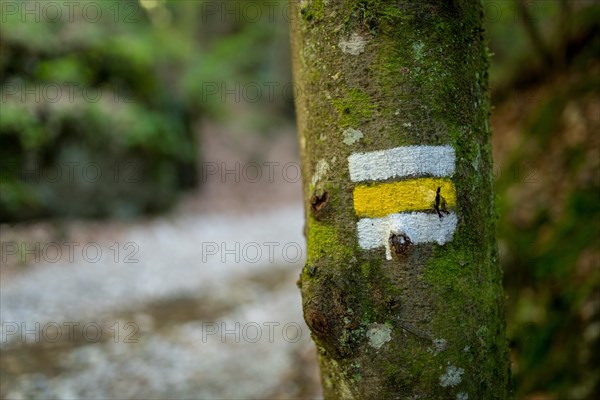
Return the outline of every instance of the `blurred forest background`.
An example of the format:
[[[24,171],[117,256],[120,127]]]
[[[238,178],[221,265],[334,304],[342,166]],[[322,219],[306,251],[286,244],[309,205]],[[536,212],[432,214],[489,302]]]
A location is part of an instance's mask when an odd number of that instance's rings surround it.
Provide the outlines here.
[[[102,10],[102,18],[92,24],[78,11],[71,22],[66,14],[56,20],[22,21],[23,13],[7,8],[8,3],[22,8],[21,1],[3,2],[0,36],[0,185],[0,220],[3,234],[43,219],[55,223],[64,218],[104,218],[134,221],[144,215],[170,211],[185,192],[201,186],[202,132],[208,121],[229,130],[261,132],[267,142],[294,132],[280,127],[294,124],[293,96],[282,89],[291,82],[287,21],[285,4],[275,7],[269,1],[227,2],[239,11],[224,16],[214,2],[192,1],[131,0],[91,2]],[[562,0],[524,1],[484,1],[485,25],[490,43],[492,116],[499,240],[507,295],[507,313],[515,389],[518,399],[590,399],[600,395],[600,348],[600,7],[595,1]],[[47,179],[73,161],[78,166],[97,165],[104,173],[92,183],[75,170],[74,179]],[[215,84],[249,89],[239,100],[215,94]],[[267,95],[268,83],[280,83],[273,97]],[[243,7],[250,2],[256,5],[244,17]],[[263,92],[256,96],[255,83]],[[256,8],[263,17],[254,18]]]

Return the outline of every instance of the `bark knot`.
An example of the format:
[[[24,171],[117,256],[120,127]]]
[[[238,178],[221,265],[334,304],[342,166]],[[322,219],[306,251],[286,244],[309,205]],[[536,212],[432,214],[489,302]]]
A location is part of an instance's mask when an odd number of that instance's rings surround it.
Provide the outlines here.
[[[318,310],[313,308],[310,308],[306,310],[305,316],[306,322],[310,329],[318,336],[326,336],[329,332],[329,328],[327,319],[323,313]]]
[[[314,191],[309,200],[311,205],[311,208],[316,219],[321,216],[328,202],[328,195],[327,191],[322,191],[320,194],[318,191]]]
[[[412,250],[413,246],[413,242],[407,234],[403,232],[397,232],[399,233],[390,232],[389,243],[390,247],[396,255],[408,255]]]

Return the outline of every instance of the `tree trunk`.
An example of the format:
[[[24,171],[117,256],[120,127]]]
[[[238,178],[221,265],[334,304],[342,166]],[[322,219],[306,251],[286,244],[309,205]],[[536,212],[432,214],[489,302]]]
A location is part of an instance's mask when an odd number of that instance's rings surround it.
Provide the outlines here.
[[[488,56],[483,37],[481,4],[472,0],[387,1],[383,0],[291,0],[292,45],[299,138],[302,159],[308,253],[299,283],[303,298],[304,315],[318,349],[325,398],[396,399],[505,399],[510,397],[508,356],[503,311],[503,296],[495,235],[487,80]]]

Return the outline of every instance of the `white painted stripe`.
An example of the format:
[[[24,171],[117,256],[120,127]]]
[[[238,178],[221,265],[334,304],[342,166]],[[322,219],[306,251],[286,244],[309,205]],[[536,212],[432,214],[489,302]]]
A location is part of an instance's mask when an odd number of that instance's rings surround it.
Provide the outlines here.
[[[438,177],[451,176],[455,169],[455,152],[452,146],[446,145],[442,146],[406,146],[385,150],[353,154],[348,157],[350,176],[352,181],[357,182],[371,180],[383,180],[394,177],[404,177],[429,175]]]
[[[391,252],[389,246],[389,241],[390,233],[404,233],[409,237],[413,244],[418,244],[432,242],[442,245],[452,240],[453,235],[457,224],[457,217],[455,213],[451,212],[440,219],[436,213],[412,212],[414,213],[400,213],[392,214],[379,218],[362,218],[357,223],[358,240],[361,248],[366,249],[372,249],[380,247],[386,247],[386,259],[391,260]]]

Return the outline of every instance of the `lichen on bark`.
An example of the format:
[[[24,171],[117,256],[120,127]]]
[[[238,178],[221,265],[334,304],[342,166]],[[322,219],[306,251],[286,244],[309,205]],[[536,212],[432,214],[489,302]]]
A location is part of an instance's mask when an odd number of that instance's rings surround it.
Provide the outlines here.
[[[505,399],[510,397],[507,345],[504,335],[503,300],[495,237],[487,80],[488,56],[481,26],[481,5],[470,0],[439,1],[329,0],[291,0],[292,43],[299,139],[303,167],[308,255],[300,280],[305,318],[319,351],[325,398]],[[441,245],[430,243],[411,246],[390,260],[385,259],[384,249],[363,250],[358,246],[353,195],[354,184],[350,179],[347,162],[349,154],[393,148],[407,145],[452,145],[456,154],[456,170],[451,178],[456,190],[457,227],[451,242]],[[349,129],[361,132],[360,140],[348,140]]]

